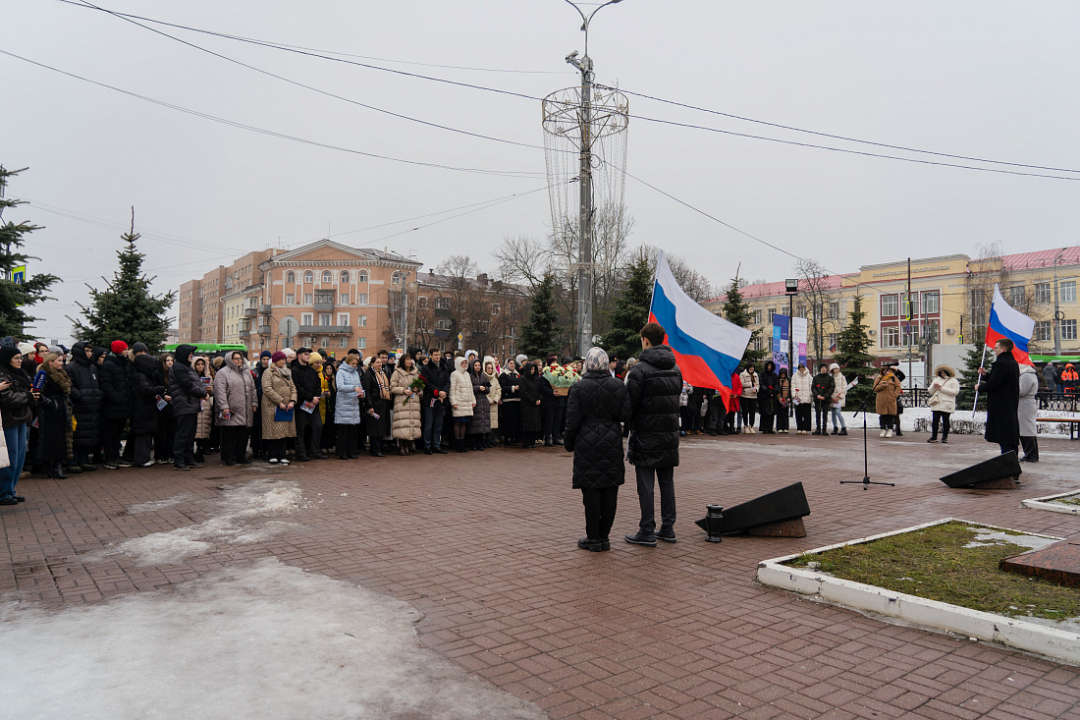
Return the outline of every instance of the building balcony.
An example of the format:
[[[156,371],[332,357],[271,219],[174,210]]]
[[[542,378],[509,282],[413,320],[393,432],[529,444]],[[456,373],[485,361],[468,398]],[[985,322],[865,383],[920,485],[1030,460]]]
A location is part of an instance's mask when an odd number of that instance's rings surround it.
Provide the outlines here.
[[[253,307],[245,307],[243,313],[244,317],[249,318],[254,318],[258,313],[257,308]]]
[[[258,325],[258,335],[270,335],[272,331],[272,326],[267,324],[268,325]]]
[[[315,302],[313,307],[315,312],[332,312],[335,306],[333,302],[319,302]]]
[[[238,336],[241,340],[245,340],[250,339],[251,335],[251,330],[238,330]]]
[[[260,304],[258,308],[258,314],[264,315],[268,315],[272,314],[272,306],[268,304]]]
[[[348,325],[299,325],[299,334],[304,336],[321,335],[352,335],[352,327]]]

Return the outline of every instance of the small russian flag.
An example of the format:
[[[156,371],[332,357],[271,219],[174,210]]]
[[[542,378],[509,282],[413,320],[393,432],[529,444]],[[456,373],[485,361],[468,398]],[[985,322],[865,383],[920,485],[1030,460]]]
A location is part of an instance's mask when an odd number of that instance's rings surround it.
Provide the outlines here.
[[[1034,333],[1035,321],[1012,307],[1006,302],[1000,292],[999,287],[995,284],[992,304],[985,342],[986,347],[993,347],[998,340],[1006,338],[1012,341],[1014,345],[1013,355],[1019,364],[1034,365],[1028,354],[1028,345]]]

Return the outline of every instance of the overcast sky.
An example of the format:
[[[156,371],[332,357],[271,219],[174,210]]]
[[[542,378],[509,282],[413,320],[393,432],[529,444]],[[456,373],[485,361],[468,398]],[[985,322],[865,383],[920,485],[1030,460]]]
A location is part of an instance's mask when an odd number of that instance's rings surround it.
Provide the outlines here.
[[[101,274],[111,276],[131,205],[158,291],[173,288],[245,252],[274,245],[293,247],[330,235],[342,243],[392,249],[433,267],[451,254],[468,254],[494,272],[491,253],[505,235],[543,237],[551,224],[547,192],[537,192],[395,237],[386,237],[471,209],[358,232],[353,231],[544,188],[544,150],[471,137],[393,117],[259,74],[109,15],[53,0],[2,0],[0,49],[134,93],[234,122],[344,148],[420,162],[525,175],[478,174],[383,160],[255,133],[176,111],[0,55],[0,162],[7,168],[31,167],[7,191],[35,203],[4,215],[48,226],[31,236],[29,252],[65,281],[54,302],[34,308],[40,337],[70,338],[68,316]],[[753,2],[625,0],[598,13],[590,30],[590,49],[599,83],[748,118],[911,148],[1074,171],[1043,171],[908,153],[808,135],[631,97],[631,114],[803,142],[945,162],[1080,178],[1080,2]],[[628,172],[735,227],[838,272],[901,258],[977,252],[977,246],[997,241],[1006,253],[1079,244],[1080,182],[981,172],[791,146],[631,118],[628,147]],[[579,17],[563,0],[360,2],[95,0],[112,10],[261,40],[380,59],[361,62],[539,97],[579,81],[563,57],[583,48]],[[158,26],[183,39],[268,71],[383,110],[528,145],[543,146],[540,102],[349,65]],[[688,258],[714,282],[725,281],[741,262],[744,277],[777,280],[791,274],[793,258],[755,242],[628,178],[625,203],[637,222],[631,238]]]

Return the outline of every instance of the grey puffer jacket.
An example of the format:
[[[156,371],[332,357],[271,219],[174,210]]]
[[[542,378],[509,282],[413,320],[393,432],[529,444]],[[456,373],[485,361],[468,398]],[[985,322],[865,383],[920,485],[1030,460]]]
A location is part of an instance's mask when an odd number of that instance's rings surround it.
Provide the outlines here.
[[[628,373],[626,385],[629,393],[632,411],[631,435],[628,444],[628,459],[631,464],[642,467],[673,467],[679,465],[679,448],[680,410],[679,401],[682,388],[682,377],[671,348],[665,345],[647,348],[641,354],[638,361]]]
[[[191,358],[197,347],[190,345],[184,344],[178,346],[174,354],[174,363],[170,371],[169,389],[171,393],[174,416],[179,416],[197,414],[201,411],[201,400],[208,395],[197,373],[191,366]]]
[[[214,377],[215,421],[218,425],[226,427],[251,427],[254,421],[258,398],[256,391],[254,377],[246,365],[238,368],[228,359]],[[230,418],[226,420],[221,418],[221,413],[226,410],[230,411]]]

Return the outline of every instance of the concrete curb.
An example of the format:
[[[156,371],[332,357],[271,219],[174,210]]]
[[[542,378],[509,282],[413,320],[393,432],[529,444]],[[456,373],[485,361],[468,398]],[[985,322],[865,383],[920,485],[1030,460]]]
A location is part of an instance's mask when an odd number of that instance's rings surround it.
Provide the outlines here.
[[[919,626],[955,633],[969,638],[987,641],[1080,665],[1080,633],[1065,631],[1027,621],[969,609],[878,587],[832,577],[816,571],[782,565],[800,555],[795,554],[759,562],[757,578],[764,585],[814,596],[849,607],[898,618]],[[999,530],[1007,529],[951,518],[940,520],[807,551],[803,555],[812,554],[909,532],[953,521]]]
[[[1056,499],[1069,496],[1080,495],[1080,490],[1074,490],[1054,495],[1031,499],[1022,500],[1021,505],[1026,508],[1077,515],[1080,514],[1080,505],[1065,505],[1060,503],[1050,502]]]

